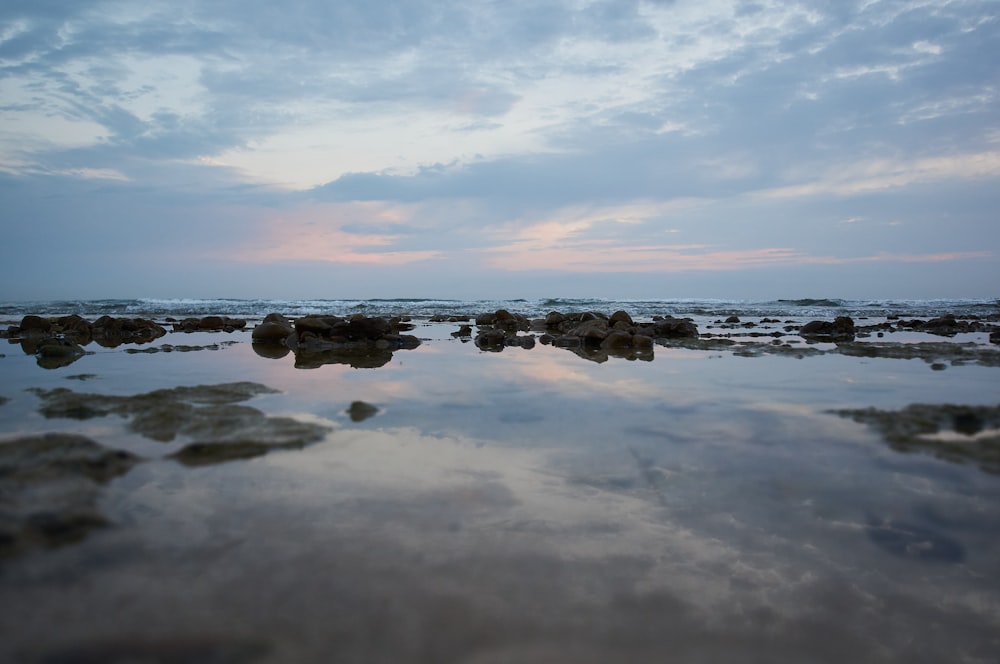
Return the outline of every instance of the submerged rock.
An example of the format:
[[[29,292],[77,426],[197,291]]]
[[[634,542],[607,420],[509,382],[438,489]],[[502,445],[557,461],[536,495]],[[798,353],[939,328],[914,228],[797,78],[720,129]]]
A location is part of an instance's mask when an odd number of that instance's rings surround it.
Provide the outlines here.
[[[899,411],[890,411],[873,408],[836,410],[831,412],[877,429],[891,447],[901,452],[923,452],[951,462],[974,462],[987,472],[1000,473],[1000,406],[979,406],[912,404]]]
[[[370,418],[377,414],[380,410],[375,406],[362,401],[353,401],[347,410],[348,415],[352,421],[359,422]]]
[[[50,433],[24,437],[0,443],[0,534],[0,556],[12,556],[32,547],[52,547],[77,541],[85,537],[91,530],[107,525],[107,519],[96,509],[101,485],[129,470],[139,459],[128,452],[107,448],[84,436],[64,433]]]
[[[328,426],[287,417],[269,416],[259,410],[239,403],[256,395],[276,392],[262,385],[243,382],[208,386],[180,387],[131,396],[118,396],[80,393],[64,388],[32,391],[42,400],[40,411],[43,416],[79,419],[87,419],[115,414],[128,419],[128,429],[153,440],[167,443],[181,436],[193,441],[172,456],[183,463],[196,465],[260,455],[274,449],[295,449],[321,440],[329,430]]]

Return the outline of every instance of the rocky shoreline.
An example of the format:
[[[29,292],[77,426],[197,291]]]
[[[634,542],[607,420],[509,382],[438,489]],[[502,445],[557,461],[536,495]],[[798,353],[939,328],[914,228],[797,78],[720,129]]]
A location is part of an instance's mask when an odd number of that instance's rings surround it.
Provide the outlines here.
[[[431,317],[425,324],[457,323],[460,327],[450,335],[462,341],[472,340],[481,351],[496,352],[515,347],[529,350],[539,344],[566,349],[587,360],[602,362],[614,357],[652,361],[655,346],[673,346],[695,350],[727,350],[744,356],[787,353],[801,356],[832,352],[858,356],[919,357],[939,366],[943,362],[973,362],[995,367],[1000,363],[996,349],[981,344],[949,343],[939,339],[971,334],[986,334],[991,345],[1000,345],[1000,316],[960,318],[951,313],[920,320],[891,316],[876,323],[863,323],[846,316],[803,322],[763,318],[758,321],[744,321],[735,315],[709,323],[701,330],[690,317],[654,316],[649,321],[635,321],[628,312],[550,312],[543,318],[531,318],[501,308],[490,313]],[[315,368],[328,364],[346,364],[358,368],[377,368],[389,363],[395,351],[417,349],[422,339],[409,333],[417,324],[409,317],[307,315],[292,319],[279,313],[269,313],[251,329],[251,337],[256,353],[271,360],[293,354],[298,368]],[[159,322],[147,319],[102,317],[92,322],[77,315],[46,317],[29,314],[0,332],[0,337],[20,346],[24,353],[35,357],[42,368],[62,368],[87,354],[90,343],[107,349],[125,345],[144,346],[171,333],[214,332],[231,333],[247,329],[248,320],[216,315]],[[166,344],[127,352],[170,352],[220,348],[218,344],[196,345]],[[899,344],[880,340],[895,333],[925,334],[939,341]]]

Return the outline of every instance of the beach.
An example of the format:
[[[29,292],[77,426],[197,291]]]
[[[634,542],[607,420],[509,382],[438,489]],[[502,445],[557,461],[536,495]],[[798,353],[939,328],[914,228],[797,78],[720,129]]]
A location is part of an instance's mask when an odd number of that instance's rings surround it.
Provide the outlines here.
[[[995,301],[857,303],[820,299],[763,303],[550,301],[168,302],[6,303],[0,310],[5,342],[0,353],[0,602],[1,660],[23,662],[469,662],[992,662],[1000,648],[1000,309]]]

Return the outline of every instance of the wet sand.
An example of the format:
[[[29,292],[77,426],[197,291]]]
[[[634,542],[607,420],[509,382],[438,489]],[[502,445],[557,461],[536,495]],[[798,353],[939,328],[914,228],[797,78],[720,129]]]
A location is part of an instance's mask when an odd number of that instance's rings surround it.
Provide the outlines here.
[[[87,513],[103,519],[61,538],[31,540],[0,559],[0,600],[8,610],[0,618],[0,660],[29,662],[732,662],[990,662],[1000,648],[1000,501],[997,348],[982,331],[943,337],[913,330],[841,340],[807,341],[777,323],[749,328],[700,320],[701,338],[657,343],[651,357],[630,352],[590,354],[539,343],[480,350],[472,337],[455,337],[460,324],[416,322],[417,348],[398,350],[377,369],[336,362],[297,368],[295,355],[253,347],[248,330],[168,335],[142,345],[96,348],[61,368],[45,369],[14,345],[2,351],[1,445],[57,432],[80,436],[137,459],[100,480],[63,475],[5,485],[4,524],[52,496],[87,496]],[[222,445],[220,456],[204,456],[198,444]]]

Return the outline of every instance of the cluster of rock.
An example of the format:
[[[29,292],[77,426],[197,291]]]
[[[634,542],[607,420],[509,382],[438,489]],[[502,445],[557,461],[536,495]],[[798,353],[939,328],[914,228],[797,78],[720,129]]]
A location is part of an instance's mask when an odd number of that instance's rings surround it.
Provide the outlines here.
[[[214,331],[232,332],[246,328],[247,320],[215,315],[200,317],[193,317],[186,318],[180,321],[173,322],[173,330],[181,332]]]
[[[844,340],[853,339],[857,330],[854,322],[852,318],[845,316],[841,316],[832,321],[823,321],[815,320],[805,324],[799,328],[799,335],[805,338],[839,340]]]
[[[25,315],[19,325],[10,326],[4,334],[7,338],[38,342],[48,339],[62,339],[82,346],[93,342],[106,347],[115,347],[124,343],[145,343],[165,335],[167,330],[153,321],[140,318],[118,318],[103,316],[91,323],[79,315],[74,314],[52,318],[45,318],[34,315]]]
[[[474,343],[483,350],[499,350],[508,346],[534,347],[535,337],[531,335],[520,335],[519,332],[534,331],[541,332],[537,342],[570,349],[584,349],[617,352],[634,350],[643,352],[651,351],[656,340],[676,338],[697,338],[699,333],[696,325],[689,320],[670,317],[655,317],[652,322],[636,323],[626,311],[618,311],[609,316],[598,312],[564,313],[552,311],[543,319],[531,320],[521,315],[501,309],[493,313],[483,314],[475,318],[479,330]]]
[[[155,321],[143,318],[103,316],[91,322],[79,315],[72,314],[58,317],[24,316],[19,324],[10,326],[0,333],[0,337],[19,342],[24,353],[38,356],[39,364],[46,368],[55,368],[67,365],[86,354],[84,347],[91,343],[108,348],[113,348],[126,344],[147,344],[167,334],[167,329]],[[189,318],[179,321],[171,321],[174,331],[192,332],[197,331],[219,331],[230,332],[244,328],[247,324],[245,320],[219,316],[207,316],[200,318]]]
[[[338,363],[349,364],[357,368],[372,368],[382,366],[391,359],[393,351],[415,348],[421,344],[418,337],[401,333],[414,327],[402,318],[368,317],[362,314],[345,317],[330,315],[308,315],[291,321],[281,314],[271,313],[251,332],[254,346],[259,355],[271,358],[282,357],[291,351],[295,353],[297,368],[314,368],[325,364]]]
[[[115,415],[126,420],[128,430],[173,448],[167,456],[186,466],[201,466],[260,456],[275,450],[298,449],[322,440],[330,428],[320,423],[269,415],[242,402],[276,391],[257,383],[237,382],[221,384],[163,389],[131,396],[85,393],[63,388],[30,390],[40,399],[39,414],[46,418],[85,420]],[[127,472],[142,459],[128,451],[112,449],[81,435],[66,433],[43,433],[3,441],[0,451],[0,559],[15,556],[29,549],[54,547],[79,541],[96,529],[110,524],[99,508],[102,485]],[[378,408],[362,402],[354,402],[348,412],[354,422],[374,415]]]
[[[1000,333],[994,325],[978,320],[958,320],[952,313],[926,320],[916,319],[908,320],[891,317],[886,321],[873,325],[857,326],[851,317],[838,317],[833,321],[812,321],[798,328],[799,335],[807,339],[842,341],[853,339],[856,334],[868,334],[874,332],[882,336],[882,332],[914,331],[949,337],[964,333],[989,333],[991,343],[1000,343]],[[786,331],[792,331],[795,327],[785,327]]]

